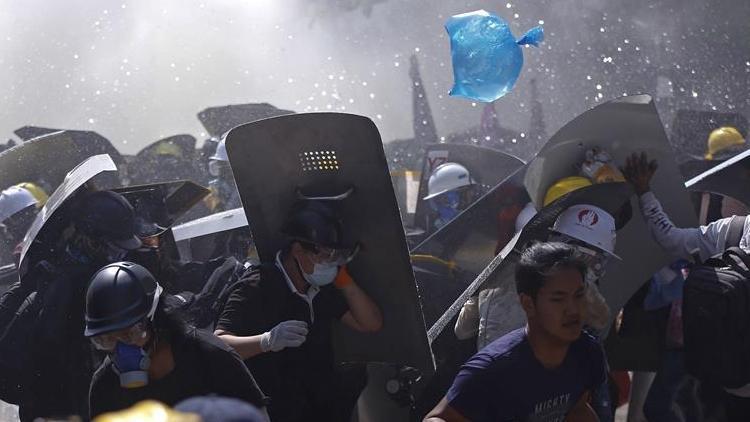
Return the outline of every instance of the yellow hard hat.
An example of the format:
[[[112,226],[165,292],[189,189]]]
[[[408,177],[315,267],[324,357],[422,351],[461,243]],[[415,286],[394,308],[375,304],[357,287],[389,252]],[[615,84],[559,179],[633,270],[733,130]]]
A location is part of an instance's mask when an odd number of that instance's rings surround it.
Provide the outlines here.
[[[707,151],[705,155],[705,159],[712,160],[715,154],[733,146],[744,145],[745,140],[740,132],[735,127],[725,126],[714,130],[709,135],[707,143]]]
[[[180,147],[173,142],[168,141],[166,142],[162,142],[156,145],[153,151],[153,155],[171,155],[177,157],[182,157],[182,151]]]
[[[37,202],[36,207],[40,208],[44,206],[49,198],[48,194],[40,187],[34,183],[28,182],[25,182],[15,185],[26,190],[34,197]]]
[[[178,412],[159,402],[151,400],[147,400],[138,403],[127,409],[115,412],[105,413],[95,418],[93,422],[201,422],[201,417],[196,414]]]
[[[592,185],[592,182],[587,178],[580,176],[569,176],[571,177],[566,177],[559,180],[550,186],[547,191],[544,198],[543,205],[546,206],[567,193],[574,191],[580,188]]]

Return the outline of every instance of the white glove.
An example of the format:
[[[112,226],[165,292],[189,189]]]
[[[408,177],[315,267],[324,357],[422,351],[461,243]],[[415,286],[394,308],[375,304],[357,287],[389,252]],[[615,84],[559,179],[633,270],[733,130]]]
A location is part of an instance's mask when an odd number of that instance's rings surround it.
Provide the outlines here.
[[[273,351],[276,352],[288,347],[299,347],[305,340],[308,332],[307,323],[303,321],[293,320],[288,320],[280,323],[269,331],[262,334],[261,337],[260,347],[263,352]]]

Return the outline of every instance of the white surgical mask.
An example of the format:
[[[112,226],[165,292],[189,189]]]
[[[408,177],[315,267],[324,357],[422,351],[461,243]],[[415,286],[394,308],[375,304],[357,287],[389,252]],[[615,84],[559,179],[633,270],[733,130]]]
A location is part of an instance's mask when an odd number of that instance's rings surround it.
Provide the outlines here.
[[[324,264],[314,263],[313,272],[310,274],[305,273],[298,261],[298,266],[303,276],[308,283],[320,287],[324,286],[333,282],[338,272],[338,266],[334,264]]]

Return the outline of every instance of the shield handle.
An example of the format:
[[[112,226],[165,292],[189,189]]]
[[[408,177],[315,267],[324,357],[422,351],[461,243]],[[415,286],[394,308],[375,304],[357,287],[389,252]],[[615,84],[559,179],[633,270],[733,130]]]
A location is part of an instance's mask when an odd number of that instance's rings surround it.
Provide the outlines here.
[[[300,188],[297,188],[296,192],[299,199],[310,200],[327,200],[338,201],[346,199],[354,193],[354,187],[350,187],[347,191],[338,195],[328,196],[310,196],[303,193]]]

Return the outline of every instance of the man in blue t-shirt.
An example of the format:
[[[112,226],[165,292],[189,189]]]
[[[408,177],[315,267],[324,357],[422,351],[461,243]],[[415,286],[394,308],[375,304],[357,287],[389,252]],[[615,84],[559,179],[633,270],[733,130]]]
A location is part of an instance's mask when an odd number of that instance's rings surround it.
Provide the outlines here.
[[[599,421],[588,403],[590,392],[604,382],[606,374],[604,353],[597,341],[581,330],[585,319],[584,280],[586,266],[573,247],[562,243],[535,243],[521,254],[515,275],[517,291],[528,322],[526,327],[514,331],[494,341],[475,355],[463,366],[445,397],[425,418],[425,422],[483,421],[504,422],[517,421],[540,422],[587,421]]]

